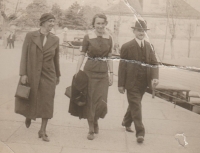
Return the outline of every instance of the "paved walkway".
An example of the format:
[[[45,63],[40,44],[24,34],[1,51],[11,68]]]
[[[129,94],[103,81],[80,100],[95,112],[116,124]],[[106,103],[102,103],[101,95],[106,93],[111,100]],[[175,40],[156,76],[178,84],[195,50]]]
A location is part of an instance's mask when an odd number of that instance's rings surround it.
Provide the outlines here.
[[[50,138],[50,142],[45,142],[37,137],[37,133],[40,127],[40,119],[33,121],[29,129],[26,128],[24,122],[24,117],[14,113],[14,95],[19,77],[18,77],[20,54],[20,49],[15,50],[0,50],[0,71],[1,69],[0,79],[0,153],[82,153],[199,153],[200,147],[200,116],[177,106],[174,109],[174,105],[158,98],[152,99],[151,95],[145,93],[143,100],[143,119],[146,130],[145,140],[143,144],[139,144],[136,142],[135,133],[127,133],[121,125],[122,119],[127,107],[127,103],[126,96],[118,93],[117,86],[117,79],[116,77],[113,86],[109,88],[108,105],[108,113],[104,120],[100,120],[100,133],[96,135],[94,140],[90,141],[86,139],[88,130],[87,120],[80,120],[77,118],[72,116],[68,113],[69,99],[64,94],[65,88],[71,84],[72,75],[75,73],[76,62],[72,62],[64,57],[61,58],[61,69],[62,75],[60,84],[57,87],[55,101],[54,117],[49,122],[47,129],[48,134]],[[179,144],[184,144],[183,137],[176,134],[184,134],[188,143],[185,147]],[[179,142],[175,139],[178,138]]]

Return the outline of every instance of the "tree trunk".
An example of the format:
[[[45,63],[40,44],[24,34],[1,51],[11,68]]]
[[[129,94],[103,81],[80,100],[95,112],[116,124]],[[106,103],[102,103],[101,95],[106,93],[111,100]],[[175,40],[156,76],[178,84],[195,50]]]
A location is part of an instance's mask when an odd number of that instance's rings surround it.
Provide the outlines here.
[[[174,43],[173,45],[174,40],[174,36],[172,34],[171,41],[171,59],[175,59],[174,52]]]
[[[7,37],[6,33],[8,25],[8,22],[4,20],[6,19],[3,19],[2,32],[3,40],[3,44],[2,44],[5,48],[7,45],[7,40],[6,35]]]
[[[191,36],[188,40],[188,59],[190,56],[190,50],[191,40]]]

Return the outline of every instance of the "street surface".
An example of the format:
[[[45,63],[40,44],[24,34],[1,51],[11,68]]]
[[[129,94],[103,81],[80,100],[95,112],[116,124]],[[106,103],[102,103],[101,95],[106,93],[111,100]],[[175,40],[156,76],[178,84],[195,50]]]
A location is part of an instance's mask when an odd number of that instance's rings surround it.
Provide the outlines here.
[[[88,126],[86,120],[79,120],[78,118],[71,116],[68,112],[69,100],[64,94],[65,88],[69,86],[76,68],[76,61],[72,62],[72,60],[68,59],[64,56],[60,58],[61,74],[60,84],[57,86],[54,106],[54,116],[49,122],[47,129],[47,133],[50,139],[50,142],[45,142],[38,138],[37,134],[40,127],[41,120],[39,119],[33,121],[29,129],[26,128],[24,122],[25,118],[24,117],[14,113],[14,96],[19,78],[19,65],[21,50],[21,45],[17,45],[17,49],[3,49],[0,45],[0,68],[1,72],[0,77],[0,153],[199,153],[200,147],[200,115],[194,113],[177,106],[174,108],[173,104],[158,98],[152,99],[151,95],[146,93],[143,98],[142,104],[143,112],[143,120],[146,130],[145,140],[143,144],[138,144],[136,140],[135,133],[127,133],[121,125],[122,120],[127,108],[127,102],[126,95],[119,94],[117,87],[117,77],[115,77],[113,86],[109,88],[108,105],[108,113],[105,118],[99,121],[100,131],[93,141],[87,140]],[[117,73],[116,66],[118,62],[115,62],[114,72]],[[184,141],[183,132],[187,142]],[[164,75],[168,75],[166,71]],[[188,142],[187,146],[183,146]],[[196,75],[194,75],[193,82]]]

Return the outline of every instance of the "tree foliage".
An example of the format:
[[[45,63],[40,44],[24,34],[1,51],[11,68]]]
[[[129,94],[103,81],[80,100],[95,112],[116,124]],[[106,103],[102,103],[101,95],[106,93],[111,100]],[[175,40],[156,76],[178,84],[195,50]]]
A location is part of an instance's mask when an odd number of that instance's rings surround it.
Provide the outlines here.
[[[76,2],[72,4],[68,10],[66,10],[66,12],[64,14],[63,22],[63,26],[65,26],[70,29],[84,29],[84,25],[85,23],[83,15],[83,10],[81,6]]]
[[[76,2],[70,6],[70,8],[64,13],[63,22],[63,27],[69,27],[67,28],[72,29],[85,30],[90,29],[92,28],[91,23],[93,16],[97,13],[103,12],[102,11],[100,8],[96,7],[92,7],[85,5],[87,6],[81,6]]]
[[[62,26],[62,19],[63,13],[61,9],[60,10],[60,6],[56,3],[54,4],[53,5],[51,9],[51,13],[55,16],[56,19],[56,23],[59,25],[57,26]]]
[[[49,10],[48,6],[44,3],[32,3],[28,5],[26,9],[26,13],[27,13],[25,18],[29,20],[27,24],[29,24],[29,26],[38,27],[39,27],[39,19],[43,13],[45,13],[49,12]]]

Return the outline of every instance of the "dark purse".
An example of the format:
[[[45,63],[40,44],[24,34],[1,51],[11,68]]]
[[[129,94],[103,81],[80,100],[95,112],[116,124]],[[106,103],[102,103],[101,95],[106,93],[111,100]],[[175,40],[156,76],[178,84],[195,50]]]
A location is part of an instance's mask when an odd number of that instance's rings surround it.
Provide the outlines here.
[[[29,86],[20,84],[18,84],[16,92],[15,97],[21,98],[27,100],[29,99],[30,91],[31,90]]]
[[[70,86],[66,88],[65,95],[69,98],[71,98],[71,86]]]

